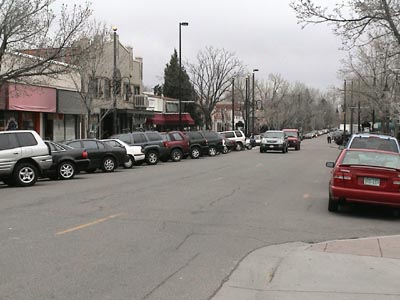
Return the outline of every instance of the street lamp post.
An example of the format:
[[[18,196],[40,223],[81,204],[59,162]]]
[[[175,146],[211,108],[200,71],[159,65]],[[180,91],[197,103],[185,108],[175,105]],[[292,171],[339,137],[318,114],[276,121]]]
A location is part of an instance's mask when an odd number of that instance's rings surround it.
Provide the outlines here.
[[[252,82],[252,115],[252,133],[254,133],[255,121],[255,72],[256,72],[260,71],[257,69],[253,69],[253,72],[252,77],[253,75]]]
[[[187,26],[189,25],[188,22],[180,22],[179,25],[179,66],[178,81],[179,87],[178,85],[179,101],[179,129],[181,130],[183,129],[182,124],[182,105],[181,96],[182,98],[181,87],[182,67],[181,58],[181,27],[183,26]]]
[[[248,129],[249,125],[249,76],[246,76],[245,83],[245,135],[248,136],[249,128]]]
[[[235,114],[234,99],[234,78],[232,78],[232,130],[235,130],[234,118]]]
[[[116,94],[117,66],[116,52],[117,50],[117,42],[116,35],[117,27],[113,25],[112,31],[113,29],[113,41],[114,45],[113,60],[113,134],[117,134],[117,111],[116,98]]]

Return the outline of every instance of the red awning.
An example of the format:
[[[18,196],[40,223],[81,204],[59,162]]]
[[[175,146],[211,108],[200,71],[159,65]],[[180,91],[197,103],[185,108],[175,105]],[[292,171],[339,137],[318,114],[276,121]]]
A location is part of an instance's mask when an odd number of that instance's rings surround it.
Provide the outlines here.
[[[178,125],[179,123],[179,114],[173,114],[169,113],[171,114],[155,114],[154,117],[148,118],[147,117],[146,124],[151,125]],[[194,125],[194,121],[190,115],[189,113],[185,113],[181,114],[182,124],[187,125]]]
[[[49,112],[56,113],[56,89],[36,86],[32,86],[20,84],[9,84],[9,88],[8,90],[9,96],[8,109],[11,110],[34,111],[35,112]]]

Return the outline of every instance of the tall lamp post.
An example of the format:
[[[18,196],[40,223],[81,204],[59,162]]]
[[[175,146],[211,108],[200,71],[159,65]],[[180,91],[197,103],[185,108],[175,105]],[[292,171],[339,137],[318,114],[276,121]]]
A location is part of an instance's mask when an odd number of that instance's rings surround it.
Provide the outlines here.
[[[112,27],[113,33],[113,42],[114,46],[113,57],[113,103],[113,134],[117,134],[117,110],[116,99],[116,95],[117,67],[116,50],[117,52],[117,41],[116,34],[117,28],[118,27],[114,26]]]
[[[181,54],[181,27],[183,26],[187,26],[189,25],[188,22],[180,22],[179,25],[179,68],[178,81],[179,87],[178,85],[179,101],[179,129],[181,130],[183,129],[182,124],[182,104],[181,97],[182,96],[181,89],[181,75],[182,71]]]
[[[234,120],[235,122],[234,118],[235,114],[234,99],[234,78],[232,78],[232,130],[235,130],[235,125]]]
[[[253,69],[252,78],[252,128],[252,133],[254,133],[255,125],[255,72],[257,72],[260,70],[258,69]]]
[[[249,81],[249,76],[246,76],[245,83],[245,135],[248,136],[249,130],[249,123],[250,125],[249,118]]]

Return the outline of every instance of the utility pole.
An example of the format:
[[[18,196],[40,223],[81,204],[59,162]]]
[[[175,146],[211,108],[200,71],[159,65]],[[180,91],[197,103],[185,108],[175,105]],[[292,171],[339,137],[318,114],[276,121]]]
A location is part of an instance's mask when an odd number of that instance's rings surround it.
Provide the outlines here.
[[[343,140],[344,140],[346,133],[346,109],[347,111],[346,102],[346,80],[344,80],[344,103],[343,107],[344,117],[344,127]]]
[[[245,82],[245,135],[248,136],[249,118],[249,90],[249,76],[247,76]]]
[[[360,105],[361,99],[360,100],[361,96],[360,81],[360,80],[359,78],[358,83],[358,132],[361,132],[361,103]]]
[[[233,77],[232,80],[232,92],[231,90],[232,94],[232,130],[235,130],[235,125],[234,121],[235,122],[234,118],[235,114],[234,97],[234,83],[235,81]]]
[[[253,69],[252,80],[252,125],[251,129],[252,133],[254,133],[255,125],[255,72],[260,71],[257,69]]]
[[[350,135],[354,134],[353,133],[353,114],[354,110],[353,103],[353,81],[352,79],[351,84],[350,105]]]
[[[117,39],[116,35],[117,27],[114,26],[112,29],[113,31],[113,41],[114,45],[113,52],[113,85],[112,83],[113,89],[113,126],[112,130],[113,134],[117,134],[118,133],[117,124],[117,101],[116,97],[117,71],[117,61],[116,57],[117,45]]]

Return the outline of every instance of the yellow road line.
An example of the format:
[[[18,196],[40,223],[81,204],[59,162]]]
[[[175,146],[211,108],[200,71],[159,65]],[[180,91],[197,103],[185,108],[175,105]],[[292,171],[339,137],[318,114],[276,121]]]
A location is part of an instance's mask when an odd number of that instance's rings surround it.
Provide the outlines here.
[[[120,214],[110,215],[110,216],[95,220],[95,221],[77,226],[63,231],[57,232],[56,235],[60,235],[68,233],[85,228],[102,222],[115,218],[124,214],[120,213]]]

